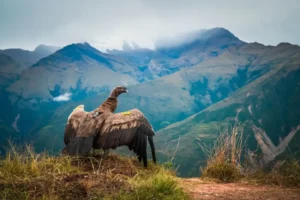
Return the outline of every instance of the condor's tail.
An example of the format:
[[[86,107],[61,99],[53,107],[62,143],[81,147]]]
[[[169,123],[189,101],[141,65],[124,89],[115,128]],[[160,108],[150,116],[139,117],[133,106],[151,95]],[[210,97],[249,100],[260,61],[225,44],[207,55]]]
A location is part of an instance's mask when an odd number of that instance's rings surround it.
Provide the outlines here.
[[[130,146],[129,144],[129,149],[134,151],[137,155],[138,159],[140,162],[143,161],[145,167],[147,167],[147,137],[151,148],[152,156],[154,162],[156,163],[155,147],[154,146],[153,137],[155,134],[153,130],[148,127],[144,126],[141,126],[136,130],[134,138],[132,140]]]
[[[153,140],[153,136],[148,136],[148,141],[150,145],[152,156],[152,160],[153,158],[154,163],[156,163],[156,159],[155,148]]]

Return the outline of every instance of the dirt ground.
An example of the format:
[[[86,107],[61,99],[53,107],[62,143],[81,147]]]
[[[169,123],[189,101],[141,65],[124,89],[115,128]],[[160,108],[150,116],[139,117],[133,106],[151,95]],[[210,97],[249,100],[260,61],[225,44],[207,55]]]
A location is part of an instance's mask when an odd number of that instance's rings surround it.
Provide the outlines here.
[[[284,188],[276,186],[257,185],[242,183],[208,183],[196,178],[192,178],[188,179],[181,179],[180,182],[181,187],[195,200],[256,200],[300,200],[300,188],[293,189],[291,188]]]

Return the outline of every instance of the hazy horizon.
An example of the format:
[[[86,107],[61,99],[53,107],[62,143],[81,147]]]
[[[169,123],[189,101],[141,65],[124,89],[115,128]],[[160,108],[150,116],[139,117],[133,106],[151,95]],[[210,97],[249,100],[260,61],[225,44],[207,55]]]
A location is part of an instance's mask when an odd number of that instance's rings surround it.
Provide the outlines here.
[[[300,5],[297,0],[287,0],[283,2],[279,0],[267,1],[243,1],[233,0],[212,2],[191,0],[185,2],[177,0],[169,1],[132,0],[124,2],[120,0],[106,1],[91,0],[85,3],[67,0],[63,1],[55,0],[50,2],[46,1],[22,0],[18,1],[2,0],[0,4],[0,24],[1,28],[0,39],[0,49],[13,48],[20,48],[32,50],[40,44],[62,47],[72,43],[87,42],[100,50],[117,48],[121,49],[124,40],[129,42],[133,41],[142,47],[153,48],[153,40],[158,37],[169,36],[178,33],[201,29],[207,29],[217,27],[222,27],[227,29],[240,39],[246,42],[258,42],[267,45],[276,45],[281,42],[287,42],[300,45],[300,29],[298,25],[300,17],[299,9]]]

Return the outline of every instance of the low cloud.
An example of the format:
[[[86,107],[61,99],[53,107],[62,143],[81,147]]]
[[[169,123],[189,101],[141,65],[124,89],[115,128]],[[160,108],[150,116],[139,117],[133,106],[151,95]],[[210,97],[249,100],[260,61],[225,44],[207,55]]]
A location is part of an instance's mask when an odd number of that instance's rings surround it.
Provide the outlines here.
[[[72,93],[67,93],[69,92],[66,93],[53,98],[53,101],[61,102],[64,101],[69,101],[71,99]]]
[[[251,1],[231,0],[224,1],[190,0],[185,1],[175,0],[171,1],[147,0],[128,0],[125,5],[123,0],[106,1],[102,0],[90,0],[88,4],[78,0],[64,0],[38,1],[21,0],[17,1],[7,0],[0,0],[0,24],[1,30],[0,49],[16,47],[33,50],[38,44],[46,44],[54,46],[62,46],[85,41],[102,50],[109,49],[122,49],[123,40],[134,41],[142,47],[154,48],[153,40],[162,36],[171,36],[183,32],[206,28],[221,27],[228,29],[241,39],[248,42],[257,42],[276,45],[281,41],[300,44],[300,28],[299,24],[300,12],[299,0],[275,0],[269,1],[255,0]]]

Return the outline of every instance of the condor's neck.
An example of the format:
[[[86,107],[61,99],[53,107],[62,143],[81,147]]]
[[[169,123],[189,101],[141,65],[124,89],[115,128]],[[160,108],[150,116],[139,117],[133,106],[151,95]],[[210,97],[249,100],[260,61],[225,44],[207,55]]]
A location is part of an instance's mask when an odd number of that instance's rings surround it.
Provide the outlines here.
[[[99,110],[100,108],[100,112],[114,112],[116,110],[118,101],[117,100],[117,94],[116,96],[113,92],[106,100],[101,106],[100,104]]]

